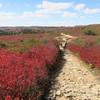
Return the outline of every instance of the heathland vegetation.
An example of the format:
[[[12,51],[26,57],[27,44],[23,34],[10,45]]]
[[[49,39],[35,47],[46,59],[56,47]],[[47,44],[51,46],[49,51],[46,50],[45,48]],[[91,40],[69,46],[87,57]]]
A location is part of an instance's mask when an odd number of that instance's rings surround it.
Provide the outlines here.
[[[68,34],[79,37],[76,40],[68,44],[66,48],[73,52],[78,54],[82,60],[89,64],[93,67],[100,68],[100,25],[91,25],[87,26],[67,27],[12,27],[14,28],[10,27],[3,28],[5,27],[0,28],[0,100],[40,100],[40,99],[44,92],[44,89],[48,86],[50,74],[51,69],[56,69],[56,65],[61,52],[60,52],[59,48],[58,44],[59,45],[58,41],[54,40],[55,36],[59,36],[60,33],[63,32],[66,34]]]

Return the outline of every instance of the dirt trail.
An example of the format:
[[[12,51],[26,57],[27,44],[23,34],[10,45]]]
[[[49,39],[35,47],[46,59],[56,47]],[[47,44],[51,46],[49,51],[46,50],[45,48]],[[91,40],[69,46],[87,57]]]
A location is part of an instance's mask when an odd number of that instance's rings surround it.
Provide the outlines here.
[[[71,52],[67,51],[66,51],[64,56],[65,62],[65,63],[59,74],[56,78],[55,80],[55,84],[53,85],[52,85],[49,95],[48,100],[100,100],[100,85],[98,81],[97,81],[95,77],[85,66],[86,66],[78,57],[74,56]]]

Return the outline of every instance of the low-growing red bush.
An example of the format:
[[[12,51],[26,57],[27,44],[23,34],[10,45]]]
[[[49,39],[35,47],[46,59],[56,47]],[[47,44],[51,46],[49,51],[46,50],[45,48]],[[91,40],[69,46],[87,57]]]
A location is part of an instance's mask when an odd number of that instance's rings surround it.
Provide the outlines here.
[[[80,51],[84,48],[80,46],[75,44],[69,44],[67,48],[68,49],[73,52],[76,53],[80,53]]]
[[[80,52],[80,55],[81,59],[90,64],[91,64],[96,67],[100,67],[100,46],[91,46],[93,47],[85,48]]]
[[[39,86],[42,81],[44,82],[48,77],[48,65],[53,65],[55,62],[59,51],[57,46],[53,43],[48,43],[48,44],[37,46],[31,48],[24,52],[20,53],[13,53],[8,51],[4,49],[0,49],[0,96],[2,100],[12,100],[16,98],[17,97],[24,98],[22,99],[29,100],[30,97],[30,100],[38,100],[38,98],[41,94],[41,91],[40,86]],[[19,100],[19,98],[15,99],[18,100]]]
[[[95,67],[96,67],[100,68],[100,46],[96,45],[87,47],[83,46],[85,47],[78,46],[80,45],[70,44],[68,47],[69,50],[75,53],[79,53],[81,59],[87,63],[91,64]]]

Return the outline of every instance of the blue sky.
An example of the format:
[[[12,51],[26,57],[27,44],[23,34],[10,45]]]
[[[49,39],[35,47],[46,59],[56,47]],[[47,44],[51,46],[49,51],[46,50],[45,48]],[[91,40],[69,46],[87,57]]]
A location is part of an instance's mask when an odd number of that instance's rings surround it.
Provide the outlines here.
[[[0,26],[70,26],[77,25],[94,24],[100,24],[100,0],[0,0]]]

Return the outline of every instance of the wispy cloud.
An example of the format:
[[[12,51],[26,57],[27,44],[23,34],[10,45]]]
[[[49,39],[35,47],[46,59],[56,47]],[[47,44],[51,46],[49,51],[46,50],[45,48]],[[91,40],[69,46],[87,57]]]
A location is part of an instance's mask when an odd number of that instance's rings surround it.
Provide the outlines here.
[[[65,12],[64,12],[62,16],[66,18],[70,18],[71,17],[72,18],[77,16],[77,13],[73,12],[69,12],[67,11]]]
[[[74,7],[75,10],[80,11],[85,14],[95,14],[100,13],[100,8],[89,8],[86,4],[82,3],[78,4],[77,3]]]
[[[93,14],[100,13],[100,8],[86,8],[85,10],[84,8],[84,13],[89,14]]]
[[[40,11],[36,12],[38,11],[32,12],[33,11],[30,11],[22,13],[21,17],[27,18],[40,17],[44,17],[45,16],[43,12],[38,12]]]
[[[62,26],[64,24],[78,24],[82,22],[82,23],[86,23],[83,21],[87,20],[85,21],[89,20],[89,22],[92,22],[91,19],[93,20],[93,17],[97,15],[95,14],[100,14],[100,9],[99,7],[91,6],[87,4],[80,2],[82,3],[77,3],[73,0],[70,1],[72,2],[63,1],[63,0],[59,2],[55,1],[56,2],[49,0],[43,0],[42,2],[37,4],[37,3],[34,4],[34,8],[33,10],[32,6],[30,10],[30,5],[33,5],[29,3],[24,4],[25,9],[23,9],[19,14],[16,9],[12,10],[11,9],[6,12],[5,12],[6,10],[3,11],[3,7],[5,8],[5,4],[4,6],[1,2],[0,5],[0,7],[2,10],[0,10],[0,26],[3,25],[33,25],[35,23],[40,23],[41,26],[42,24],[42,23],[46,25],[46,24],[49,25],[58,25],[56,24],[60,25],[62,22]],[[93,16],[92,18],[89,17],[91,13],[92,17]]]
[[[0,2],[0,8],[4,7],[3,6],[2,2],[1,4]]]
[[[76,4],[74,8],[77,10],[80,10],[78,11],[83,10],[86,6],[86,5],[82,3],[78,4]]]
[[[0,20],[12,19],[13,18],[16,16],[18,16],[14,13],[10,12],[0,12]]]
[[[57,10],[65,10],[69,8],[73,5],[73,2],[52,2],[44,0],[45,1],[41,2],[43,3],[36,6],[41,9],[52,10],[56,11]]]

